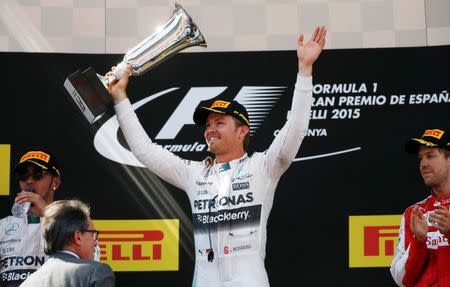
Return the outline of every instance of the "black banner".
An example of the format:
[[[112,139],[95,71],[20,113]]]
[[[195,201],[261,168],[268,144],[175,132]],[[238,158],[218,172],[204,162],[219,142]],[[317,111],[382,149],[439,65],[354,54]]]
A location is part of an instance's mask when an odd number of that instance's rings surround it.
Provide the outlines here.
[[[378,256],[390,258],[390,251],[382,248],[360,260],[352,255],[353,242],[363,245],[367,242],[353,237],[349,221],[352,216],[400,215],[406,207],[427,196],[428,192],[421,179],[416,158],[404,152],[404,141],[427,128],[448,128],[450,99],[449,90],[450,46],[441,47],[338,50],[325,50],[314,67],[314,102],[309,131],[292,165],[280,180],[268,226],[266,265],[272,286],[282,286],[294,282],[304,286],[394,286],[388,267],[375,265],[353,267],[352,260],[365,263]],[[111,111],[93,125],[89,125],[62,85],[66,77],[78,69],[92,68],[103,74],[122,59],[122,55],[0,53],[0,61],[3,66],[2,112],[0,118],[3,124],[0,143],[11,147],[11,170],[22,153],[31,148],[43,148],[52,151],[57,157],[62,169],[62,185],[55,199],[76,197],[92,205],[92,218],[106,220],[179,219],[179,271],[115,272],[118,285],[191,286],[194,263],[191,211],[187,197],[183,192],[164,182],[142,167],[130,153]],[[207,154],[202,129],[193,125],[192,112],[199,101],[221,95],[260,108],[262,113],[250,112],[252,127],[250,151],[262,151],[268,147],[288,117],[297,70],[297,59],[295,51],[277,52],[201,53],[181,53],[142,76],[131,78],[127,92],[143,126],[154,141],[184,158],[201,161]],[[7,216],[18,188],[17,179],[10,175],[10,196],[0,196],[0,216]]]

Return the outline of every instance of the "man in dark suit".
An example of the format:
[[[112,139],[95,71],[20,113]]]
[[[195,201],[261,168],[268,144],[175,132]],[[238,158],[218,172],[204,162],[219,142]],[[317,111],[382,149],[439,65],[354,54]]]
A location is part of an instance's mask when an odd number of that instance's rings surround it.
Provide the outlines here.
[[[26,287],[32,287],[36,286],[45,287],[52,287],[65,286],[65,287],[114,286],[114,274],[111,268],[107,265],[93,260],[99,232],[96,230],[90,217],[90,212],[87,205],[77,200],[62,200],[53,202],[45,208],[42,226],[42,236],[44,240],[44,252],[51,256],[40,269],[29,276],[21,286]]]

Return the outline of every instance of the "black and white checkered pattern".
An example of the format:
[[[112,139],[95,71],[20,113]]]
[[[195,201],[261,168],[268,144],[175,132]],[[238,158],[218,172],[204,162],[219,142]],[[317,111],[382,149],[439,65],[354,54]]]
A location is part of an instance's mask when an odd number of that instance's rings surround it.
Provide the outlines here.
[[[450,1],[446,0],[180,0],[179,3],[188,11],[200,28],[208,43],[208,49],[196,47],[189,48],[189,52],[202,51],[284,50],[292,50],[296,48],[296,38],[299,31],[306,32],[307,38],[316,25],[325,25],[329,32],[327,48],[359,48],[446,45],[450,44]],[[3,0],[0,3],[0,51],[58,52],[79,53],[124,53],[155,31],[156,27],[165,23],[170,17],[174,1],[157,0]]]

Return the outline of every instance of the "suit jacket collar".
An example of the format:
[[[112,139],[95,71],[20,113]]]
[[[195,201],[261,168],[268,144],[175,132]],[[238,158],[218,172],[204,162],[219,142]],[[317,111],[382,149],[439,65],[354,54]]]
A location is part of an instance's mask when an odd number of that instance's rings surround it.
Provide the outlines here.
[[[51,257],[59,259],[66,261],[76,261],[81,259],[76,257],[76,256],[72,254],[59,251],[58,251],[50,256]]]

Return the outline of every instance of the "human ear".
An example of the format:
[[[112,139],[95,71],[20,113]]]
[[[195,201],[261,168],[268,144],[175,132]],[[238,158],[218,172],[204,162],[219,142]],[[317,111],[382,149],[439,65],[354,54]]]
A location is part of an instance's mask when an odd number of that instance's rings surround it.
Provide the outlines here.
[[[242,126],[241,127],[241,133],[242,137],[244,137],[249,133],[250,129],[248,126],[244,125]]]

